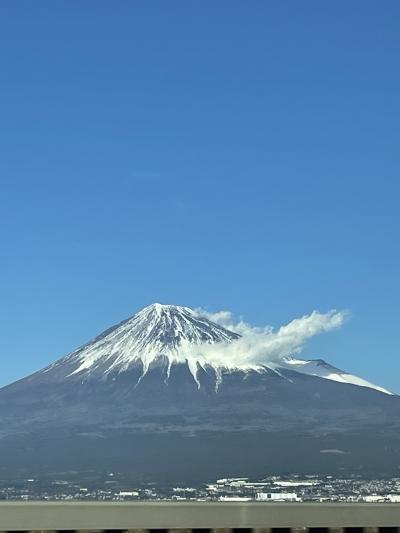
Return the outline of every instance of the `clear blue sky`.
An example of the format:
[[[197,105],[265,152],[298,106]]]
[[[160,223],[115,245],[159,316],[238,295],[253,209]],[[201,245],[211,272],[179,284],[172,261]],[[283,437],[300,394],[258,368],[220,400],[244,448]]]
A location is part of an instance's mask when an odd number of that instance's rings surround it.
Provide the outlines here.
[[[34,371],[70,351],[104,329],[153,301],[231,310],[253,323],[279,325],[312,310],[349,309],[353,316],[342,330],[311,341],[303,355],[319,357],[400,392],[399,176],[400,160],[400,4],[397,0],[336,2],[275,0],[127,1],[4,0],[0,4],[0,239],[0,381],[1,385]]]

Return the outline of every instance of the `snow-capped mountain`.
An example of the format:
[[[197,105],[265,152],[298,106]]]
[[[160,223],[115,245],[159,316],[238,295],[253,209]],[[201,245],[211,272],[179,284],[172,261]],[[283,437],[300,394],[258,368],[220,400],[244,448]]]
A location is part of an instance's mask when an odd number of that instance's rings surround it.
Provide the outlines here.
[[[190,347],[218,343],[229,343],[239,338],[239,335],[199,315],[188,307],[161,304],[155,303],[143,309],[130,318],[108,330],[95,339],[45,370],[47,372],[58,366],[67,366],[71,371],[64,377],[75,376],[82,378],[89,378],[92,374],[105,376],[125,372],[134,367],[141,366],[143,370],[141,378],[146,374],[152,363],[167,364],[167,379],[173,364],[187,363],[196,383],[198,368],[206,363],[205,359],[201,360],[190,355]]]
[[[186,364],[198,388],[202,387],[198,372],[205,371],[214,373],[216,391],[224,376],[232,371],[255,372],[273,372],[279,375],[288,370],[332,380],[339,382],[372,388],[388,394],[392,393],[361,378],[338,369],[321,360],[302,360],[289,355],[277,361],[265,361],[261,364],[251,364],[244,358],[243,362],[217,361],[209,358],[207,346],[216,343],[222,352],[224,345],[237,341],[242,336],[210,320],[198,312],[187,307],[156,303],[146,307],[128,319],[106,331],[84,346],[44,370],[43,373],[58,371],[58,377],[68,378],[75,377],[84,380],[94,377],[103,379],[138,367],[142,369],[136,385],[142,380],[152,365],[160,365],[165,367],[165,382],[169,379],[172,366],[178,364]]]
[[[393,473],[400,461],[400,398],[381,387],[338,369],[321,360],[303,360],[287,349],[276,351],[275,345],[292,338],[299,321],[285,327],[272,340],[272,349],[268,330],[261,332],[262,341],[256,358],[249,356],[254,338],[241,330],[216,323],[201,312],[180,306],[153,304],[143,309],[130,318],[107,330],[82,347],[45,368],[0,390],[0,451],[3,473],[15,477],[18,470],[25,477],[35,477],[37,472],[84,471],[131,471],[137,477],[160,480],[208,480],[223,476],[246,475],[261,477],[263,473],[284,471],[327,472],[343,469]],[[307,317],[304,330],[308,333],[310,324]],[[326,450],[340,450],[337,454],[325,453]]]

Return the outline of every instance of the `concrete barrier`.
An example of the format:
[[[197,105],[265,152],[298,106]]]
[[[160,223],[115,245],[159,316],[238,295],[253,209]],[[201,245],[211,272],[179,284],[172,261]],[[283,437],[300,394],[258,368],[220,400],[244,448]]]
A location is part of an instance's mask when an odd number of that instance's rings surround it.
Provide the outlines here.
[[[329,529],[331,533],[341,533],[344,528],[364,528],[364,533],[377,533],[379,528],[385,533],[394,533],[400,525],[400,504],[365,504],[293,503],[179,502],[20,502],[2,502],[0,506],[0,531],[92,531],[119,530],[136,532],[159,529],[181,531],[201,529],[218,530],[214,533],[226,533],[234,529],[251,529],[258,533],[269,533],[271,529],[280,528],[290,529],[294,532],[310,528],[318,528],[310,533],[320,533]],[[357,529],[345,533],[360,533],[362,529]]]

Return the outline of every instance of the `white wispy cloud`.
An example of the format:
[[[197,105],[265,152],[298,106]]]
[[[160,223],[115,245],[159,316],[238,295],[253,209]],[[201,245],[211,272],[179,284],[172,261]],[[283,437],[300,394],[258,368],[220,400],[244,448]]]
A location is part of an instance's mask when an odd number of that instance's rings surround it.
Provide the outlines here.
[[[277,363],[281,360],[295,354],[301,352],[307,340],[321,333],[328,332],[341,327],[348,316],[348,312],[344,311],[331,310],[326,313],[315,311],[294,320],[276,330],[268,325],[261,327],[253,326],[241,320],[235,321],[233,314],[229,311],[221,311],[214,313],[201,309],[197,309],[197,313],[227,328],[240,334],[241,338],[233,343],[204,345],[200,347],[188,347],[192,357],[218,365],[223,365],[230,367],[256,366],[265,363]]]

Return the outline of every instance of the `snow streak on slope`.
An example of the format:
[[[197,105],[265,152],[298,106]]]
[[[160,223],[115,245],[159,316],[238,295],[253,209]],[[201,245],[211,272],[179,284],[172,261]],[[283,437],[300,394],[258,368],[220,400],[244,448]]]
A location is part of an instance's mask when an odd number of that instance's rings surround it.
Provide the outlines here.
[[[293,358],[293,354],[299,352],[307,339],[321,332],[329,331],[340,326],[345,318],[344,313],[333,311],[323,314],[315,312],[295,320],[275,331],[270,327],[254,328],[242,322],[229,328],[224,325],[231,321],[229,313],[223,312],[212,316],[223,323],[217,323],[198,310],[194,311],[187,307],[153,304],[143,309],[131,318],[108,330],[81,348],[47,368],[44,373],[56,368],[66,377],[77,376],[81,378],[92,376],[106,377],[138,366],[143,370],[138,385],[153,363],[165,366],[168,381],[172,365],[180,363],[186,364],[199,388],[198,370],[214,370],[216,391],[223,378],[223,374],[232,371],[274,372],[283,377],[286,370],[377,389],[383,393],[387,391],[364,380],[341,371],[321,361],[306,361]]]

